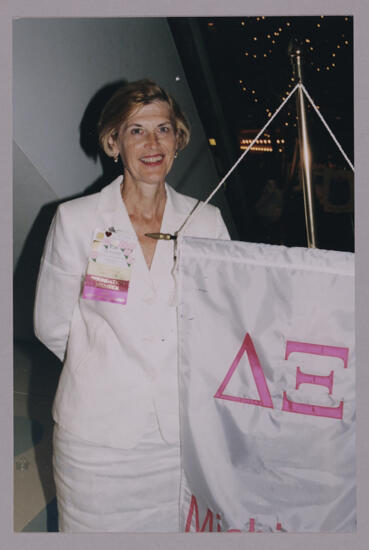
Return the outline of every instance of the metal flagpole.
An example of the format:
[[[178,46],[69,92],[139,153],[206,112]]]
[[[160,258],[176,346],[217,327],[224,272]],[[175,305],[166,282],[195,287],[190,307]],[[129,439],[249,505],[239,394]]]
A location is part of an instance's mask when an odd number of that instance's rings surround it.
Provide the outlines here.
[[[300,153],[300,169],[304,200],[305,219],[307,236],[307,243],[309,248],[316,248],[316,233],[314,209],[314,199],[312,186],[311,169],[311,154],[307,126],[305,100],[302,86],[299,86],[297,90],[296,102],[297,106],[299,143]],[[299,84],[303,85],[302,74],[302,49],[296,40],[291,43],[289,50],[294,72]]]
[[[189,223],[195,219],[206,205],[221,187],[243,159],[248,153],[260,137],[291,98],[297,92],[298,131],[299,135],[301,176],[303,187],[306,228],[307,232],[308,248],[316,248],[316,237],[314,207],[311,172],[311,156],[308,138],[305,103],[305,95],[313,107],[347,162],[354,172],[354,167],[326,122],[321,114],[318,110],[302,82],[301,57],[301,48],[296,40],[289,45],[289,53],[293,65],[294,73],[298,80],[295,86],[287,96],[241,155],[209,195],[203,203],[199,201],[178,230],[175,235],[165,234],[150,234],[149,236],[158,239],[177,239],[177,236],[183,235]]]

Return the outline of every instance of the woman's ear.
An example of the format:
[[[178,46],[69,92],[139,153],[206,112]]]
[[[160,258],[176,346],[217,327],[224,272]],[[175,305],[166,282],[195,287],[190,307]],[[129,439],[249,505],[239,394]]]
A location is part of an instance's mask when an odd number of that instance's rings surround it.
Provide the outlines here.
[[[177,129],[175,137],[176,145],[176,150],[177,154],[180,149],[181,140],[180,137],[180,133],[178,129]]]
[[[108,148],[109,150],[105,152],[109,155],[107,156],[116,157],[119,153],[119,149],[117,143],[115,134],[112,133],[108,136],[107,141]]]

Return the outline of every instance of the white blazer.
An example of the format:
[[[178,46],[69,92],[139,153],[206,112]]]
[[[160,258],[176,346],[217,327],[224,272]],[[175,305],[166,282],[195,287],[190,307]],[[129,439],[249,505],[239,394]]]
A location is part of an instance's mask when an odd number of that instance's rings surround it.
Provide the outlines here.
[[[137,444],[144,432],[150,411],[155,410],[162,435],[169,442],[178,441],[177,330],[175,284],[172,273],[173,261],[173,241],[158,241],[152,264],[149,270],[120,194],[120,185],[124,177],[120,176],[99,193],[67,202],[59,206],[50,228],[42,258],[37,286],[34,319],[36,336],[64,362],[53,408],[53,419],[67,430],[83,439],[103,445],[120,448],[130,448]],[[83,299],[81,293],[95,228],[106,229],[111,226],[129,233],[130,240],[136,242],[135,256],[126,305]],[[166,184],[167,197],[161,230],[166,233],[172,233],[179,229],[196,204],[196,200],[178,193]],[[228,233],[218,208],[209,205],[205,207],[189,226],[185,234],[218,239],[229,239]]]

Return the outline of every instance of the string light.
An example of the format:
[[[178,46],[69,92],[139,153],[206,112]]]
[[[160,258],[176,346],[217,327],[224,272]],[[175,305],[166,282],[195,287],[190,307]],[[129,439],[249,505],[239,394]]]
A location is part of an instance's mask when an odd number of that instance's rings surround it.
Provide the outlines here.
[[[270,144],[272,143],[270,139],[257,139],[255,143],[258,144]],[[240,143],[244,145],[246,144],[247,145],[253,142],[253,139],[248,138],[244,138],[240,140]],[[279,143],[278,139],[277,142],[278,143]]]
[[[266,147],[252,146],[250,150],[253,152],[257,151],[258,152],[271,152],[273,151],[272,147]],[[242,145],[240,147],[241,150],[246,150],[248,146]]]
[[[256,67],[256,60],[261,63],[260,58],[265,60],[265,68],[269,62],[268,57],[274,60],[276,53],[278,58],[280,46],[284,48],[281,33],[293,24],[288,20],[278,24],[282,26],[272,28],[273,23],[271,18],[267,27],[266,32],[262,31],[263,26],[256,27],[256,23],[266,19],[265,15],[256,17],[248,18],[244,20],[239,20],[243,29],[247,25],[248,35],[252,45],[249,51],[244,52],[245,57],[250,57],[250,63],[253,59]],[[324,64],[324,52],[319,48],[315,48],[313,44],[317,41],[318,30],[326,29],[326,23],[322,23],[325,16],[320,16],[320,23],[317,16],[311,24],[313,32],[309,33],[307,25],[305,29],[305,38],[302,39],[306,45],[306,50],[314,53],[310,53],[310,59],[306,59],[306,66],[310,65],[312,70],[316,70],[317,72],[332,71],[336,68],[335,58],[340,55],[335,52],[345,47],[350,45],[350,36],[345,37],[345,34],[338,34],[336,38],[336,44],[334,52],[328,50],[325,54],[331,57],[330,64],[327,58],[325,67]],[[248,78],[248,87],[246,88],[244,81],[239,78],[240,91],[246,94],[244,97],[253,103],[261,103],[262,110],[269,119],[272,115],[272,111],[265,107],[265,98],[256,96],[256,91],[251,89],[251,82]],[[287,85],[288,89],[278,95],[284,102],[291,93],[291,89],[295,85],[296,81],[295,77],[291,76],[290,81]],[[253,145],[252,150],[257,150],[262,151],[264,147],[269,144],[258,139],[258,143]],[[286,117],[290,122],[291,127],[297,125],[294,121],[294,114],[289,113]],[[208,21],[209,27],[218,27],[217,21]],[[280,127],[289,127],[289,122],[281,120]],[[346,17],[343,20],[351,22],[352,18]],[[282,148],[284,142],[279,139],[279,144]],[[327,23],[334,19],[327,17]],[[325,41],[329,48],[329,43],[326,39]],[[274,149],[282,152],[282,149]],[[282,130],[282,132],[287,132],[287,130]],[[291,33],[290,29],[287,34]],[[244,144],[244,142],[242,145],[245,150]],[[266,43],[269,47],[265,47]],[[241,33],[241,28],[238,32]],[[252,28],[252,21],[254,25]],[[314,28],[316,29],[314,35]],[[324,74],[320,77],[323,78]]]
[[[271,152],[273,151],[272,142],[270,139],[258,139],[252,146],[250,150],[253,152],[257,151],[258,152]],[[240,139],[240,149],[243,150],[247,149],[254,140],[252,139]]]

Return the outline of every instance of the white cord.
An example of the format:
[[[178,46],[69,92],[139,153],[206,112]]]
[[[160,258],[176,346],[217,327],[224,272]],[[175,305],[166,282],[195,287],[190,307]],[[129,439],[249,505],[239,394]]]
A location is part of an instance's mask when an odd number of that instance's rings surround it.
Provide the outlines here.
[[[354,173],[355,171],[354,167],[353,165],[336,138],[318,109],[315,105],[312,99],[308,93],[306,89],[302,83],[300,83],[300,86],[313,107],[324,125],[334,141],[347,162],[351,168]]]

